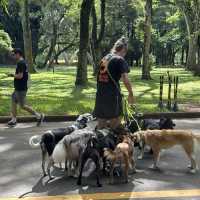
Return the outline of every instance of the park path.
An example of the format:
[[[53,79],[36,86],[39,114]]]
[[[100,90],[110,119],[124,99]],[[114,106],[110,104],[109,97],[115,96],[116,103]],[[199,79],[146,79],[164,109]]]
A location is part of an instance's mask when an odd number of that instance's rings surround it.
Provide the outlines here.
[[[161,167],[161,171],[153,171],[148,168],[152,163],[152,157],[147,154],[143,161],[137,161],[138,174],[129,177],[129,184],[116,184],[112,186],[108,184],[108,178],[104,177],[102,179],[104,188],[96,188],[94,178],[84,180],[84,186],[80,187],[76,186],[76,181],[72,178],[63,177],[63,172],[58,169],[53,170],[53,174],[57,176],[57,178],[47,184],[47,178],[41,179],[41,160],[40,149],[31,149],[28,144],[28,141],[31,136],[37,134],[41,134],[46,130],[58,127],[64,127],[70,124],[68,123],[47,123],[40,127],[35,127],[35,124],[19,124],[15,129],[9,129],[4,125],[0,123],[0,196],[0,200],[15,200],[20,196],[24,196],[28,200],[98,200],[137,199],[175,199],[196,200],[200,199],[200,173],[193,175],[187,173],[188,169],[187,168],[188,160],[181,148],[177,147],[173,148],[162,153],[160,165]],[[176,120],[177,129],[188,129],[200,134],[200,120],[196,119],[191,120]]]

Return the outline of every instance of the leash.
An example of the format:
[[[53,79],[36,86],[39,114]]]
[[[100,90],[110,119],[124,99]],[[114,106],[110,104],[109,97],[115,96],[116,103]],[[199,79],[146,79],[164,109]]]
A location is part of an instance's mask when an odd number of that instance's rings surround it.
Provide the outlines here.
[[[142,130],[138,122],[138,121],[134,116],[136,113],[136,106],[134,105],[129,105],[128,101],[126,101],[128,100],[123,98],[122,100],[123,102],[123,109],[124,121],[127,123],[131,121],[132,119],[136,124],[137,126],[139,131],[141,131]]]

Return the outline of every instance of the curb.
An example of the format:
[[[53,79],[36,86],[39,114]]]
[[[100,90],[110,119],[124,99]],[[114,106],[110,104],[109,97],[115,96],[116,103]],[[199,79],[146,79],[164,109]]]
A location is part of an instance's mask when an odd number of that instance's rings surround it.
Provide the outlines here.
[[[163,117],[168,117],[174,119],[189,119],[200,118],[200,112],[177,112],[175,113],[168,112],[164,113],[145,113],[140,115],[140,118],[143,119],[159,119]],[[74,121],[76,120],[78,116],[76,115],[67,116],[57,115],[48,115],[47,117],[46,115],[44,121],[47,122],[59,122]],[[25,123],[36,122],[36,118],[32,116],[24,116],[22,117],[18,117],[18,122]],[[6,116],[0,116],[0,123],[7,123],[10,119],[10,117]]]
[[[74,115],[70,116],[52,115],[47,115],[49,116],[45,116],[44,121],[47,122],[61,122],[70,121],[74,121],[76,120],[78,116]],[[18,117],[17,120],[19,123],[26,123],[35,122],[37,121],[35,117],[31,116],[24,116],[22,117]],[[0,116],[0,123],[7,123],[11,118],[12,117],[4,116]]]

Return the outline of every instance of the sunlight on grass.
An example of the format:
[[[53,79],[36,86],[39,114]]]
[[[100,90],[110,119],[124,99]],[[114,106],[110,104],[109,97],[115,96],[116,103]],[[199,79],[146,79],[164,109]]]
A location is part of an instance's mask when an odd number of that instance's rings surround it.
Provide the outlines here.
[[[54,74],[51,72],[44,72],[31,75],[30,89],[29,89],[27,101],[34,109],[47,114],[75,114],[87,112],[92,112],[94,107],[96,88],[96,78],[93,78],[91,68],[89,71],[89,82],[87,87],[83,88],[75,88],[74,84],[76,72],[76,67],[59,67],[56,70]],[[152,75],[153,80],[149,81],[145,81],[141,80],[141,69],[135,68],[130,73],[130,79],[133,85],[137,101],[138,108],[140,112],[157,112],[159,111],[157,107],[159,91],[159,76],[162,74],[166,75],[164,89],[164,95],[166,100],[168,88],[167,83],[167,71],[174,75],[178,75],[180,77],[179,94],[179,103],[191,103],[200,104],[200,77],[193,77],[191,73],[181,68],[153,68]],[[12,79],[5,76],[5,73],[13,72],[15,68],[4,68],[0,67],[0,115],[2,116],[9,115],[10,103],[10,96],[13,90],[13,83]],[[127,95],[127,91],[122,87],[123,94]],[[28,114],[20,110],[19,110],[20,115]]]

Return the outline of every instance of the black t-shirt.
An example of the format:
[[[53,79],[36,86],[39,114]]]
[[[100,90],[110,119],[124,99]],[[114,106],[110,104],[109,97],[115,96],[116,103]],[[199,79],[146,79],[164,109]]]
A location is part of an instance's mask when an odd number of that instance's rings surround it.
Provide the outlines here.
[[[17,66],[15,74],[22,73],[23,73],[23,78],[21,79],[16,79],[15,77],[14,82],[14,87],[16,91],[25,91],[27,90],[28,74],[27,64],[26,64],[25,60],[20,60],[17,64]]]
[[[109,62],[107,67],[108,69],[103,70],[101,66],[100,65],[100,70],[98,74],[97,81],[97,92],[98,94],[103,96],[106,95],[117,95],[121,92],[119,90],[120,86],[119,82],[123,73],[129,73],[129,69],[128,64],[122,57],[116,55],[108,54],[105,58]]]

